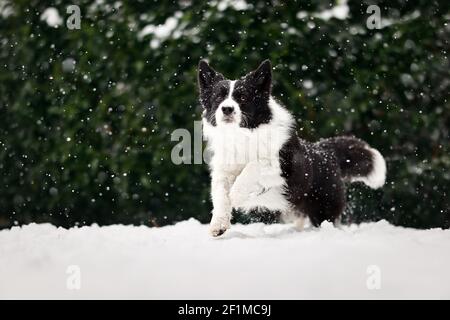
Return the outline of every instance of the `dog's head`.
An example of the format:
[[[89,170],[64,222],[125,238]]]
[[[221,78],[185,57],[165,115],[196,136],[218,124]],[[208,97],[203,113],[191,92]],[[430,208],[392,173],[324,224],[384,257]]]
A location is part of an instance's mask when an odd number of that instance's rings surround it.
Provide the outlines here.
[[[201,60],[198,69],[198,80],[200,91],[200,101],[203,108],[203,117],[213,126],[236,126],[244,128],[253,129],[264,123],[268,123],[271,119],[272,115],[269,106],[269,101],[271,94],[272,78],[270,61],[266,60],[255,70],[238,80],[228,80],[220,73],[211,68],[206,61]]]

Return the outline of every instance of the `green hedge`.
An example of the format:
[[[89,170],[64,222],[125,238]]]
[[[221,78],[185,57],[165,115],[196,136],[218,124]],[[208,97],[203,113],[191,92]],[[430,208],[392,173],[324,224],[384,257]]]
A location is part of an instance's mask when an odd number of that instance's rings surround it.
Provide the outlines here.
[[[196,82],[196,67],[200,58],[208,58],[215,67],[230,77],[237,77],[257,66],[262,59],[270,58],[274,66],[274,93],[296,116],[301,136],[312,140],[348,132],[366,140],[386,156],[388,164],[388,184],[380,191],[369,191],[360,186],[352,186],[349,193],[350,203],[346,216],[346,221],[357,222],[384,218],[396,224],[417,227],[449,227],[450,158],[449,153],[449,46],[449,1],[349,1],[350,16],[343,20],[333,18],[326,20],[313,16],[335,4],[328,1],[295,2],[273,1],[255,1],[244,11],[239,6],[187,1],[103,1],[77,1],[82,13],[81,30],[68,30],[64,24],[55,29],[40,18],[48,7],[55,7],[64,21],[68,16],[64,1],[15,0],[2,3],[0,25],[0,227],[35,222],[49,222],[59,225],[128,223],[162,225],[193,217],[207,222],[211,208],[209,196],[209,178],[206,165],[174,165],[170,160],[170,152],[175,143],[170,141],[170,133],[177,128],[193,129],[193,121],[200,119]],[[367,9],[368,4],[379,4],[382,19],[390,24],[379,31],[366,29]],[[141,34],[145,26],[163,24],[171,17],[176,17],[176,27],[170,35]]]

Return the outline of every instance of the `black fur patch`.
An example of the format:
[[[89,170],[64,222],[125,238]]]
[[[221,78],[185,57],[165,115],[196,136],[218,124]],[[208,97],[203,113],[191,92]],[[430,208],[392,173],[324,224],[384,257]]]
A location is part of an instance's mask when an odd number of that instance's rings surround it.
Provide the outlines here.
[[[368,143],[354,137],[346,136],[340,136],[342,137],[337,137],[326,139],[319,141],[319,145],[323,148],[331,151],[335,153],[343,178],[347,179],[353,177],[367,176],[373,169],[373,155],[368,149]]]
[[[200,60],[198,68],[198,83],[200,91],[200,102],[204,109],[203,115],[212,125],[216,126],[215,113],[220,103],[228,96],[229,88],[229,81],[226,81],[224,76],[216,71],[210,67],[206,61]]]
[[[236,82],[232,95],[235,101],[239,104],[243,117],[241,124],[241,127],[249,128],[251,129],[256,128],[261,124],[270,122],[272,115],[269,106],[269,101],[271,93],[272,76],[271,71],[271,63],[267,60],[262,63],[258,69],[248,74],[240,80]]]
[[[346,204],[344,180],[352,177],[369,175],[373,168],[373,162],[371,153],[367,148],[367,143],[352,137],[339,137],[321,140],[315,143],[311,143],[298,138],[294,130],[290,138],[280,150],[280,163],[283,175],[287,182],[287,186],[285,194],[298,213],[307,215],[315,227],[325,220],[334,222],[343,212]]]

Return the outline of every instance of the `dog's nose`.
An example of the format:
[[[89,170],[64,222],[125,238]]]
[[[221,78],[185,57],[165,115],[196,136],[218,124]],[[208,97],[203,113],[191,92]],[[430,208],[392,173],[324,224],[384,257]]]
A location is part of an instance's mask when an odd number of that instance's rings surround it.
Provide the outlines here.
[[[234,107],[227,106],[223,106],[222,108],[222,112],[226,115],[230,115],[234,110]]]

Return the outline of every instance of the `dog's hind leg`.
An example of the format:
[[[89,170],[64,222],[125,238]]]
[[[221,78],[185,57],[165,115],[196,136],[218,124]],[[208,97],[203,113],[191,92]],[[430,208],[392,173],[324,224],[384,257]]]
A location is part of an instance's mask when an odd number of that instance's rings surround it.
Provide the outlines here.
[[[290,209],[284,211],[281,216],[282,220],[282,222],[287,223],[293,223],[294,227],[297,231],[303,231],[305,226],[305,224],[308,218],[305,214],[299,212],[294,210],[295,209]]]
[[[342,227],[342,214],[340,214],[334,221],[333,223],[336,228],[341,229]]]
[[[302,213],[294,222],[294,226],[297,231],[303,231],[304,229],[305,224],[306,220],[306,218]]]

